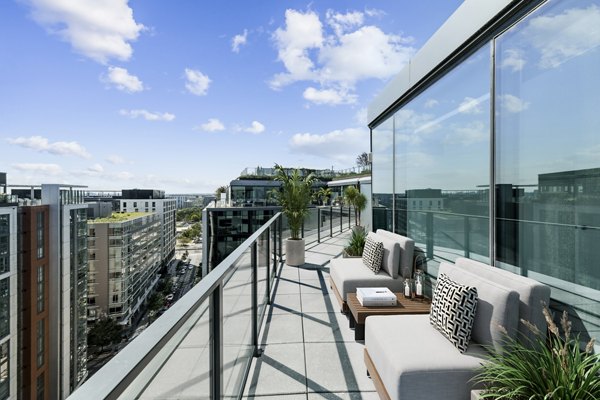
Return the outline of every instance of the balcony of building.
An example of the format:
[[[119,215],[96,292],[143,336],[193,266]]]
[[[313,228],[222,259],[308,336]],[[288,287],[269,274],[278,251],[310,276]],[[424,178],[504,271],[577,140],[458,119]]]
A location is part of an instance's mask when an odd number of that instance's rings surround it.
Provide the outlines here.
[[[263,398],[305,399],[322,398],[344,399],[357,398],[378,398],[371,380],[367,377],[363,357],[363,342],[354,340],[354,334],[329,287],[329,260],[340,255],[347,241],[352,223],[346,223],[334,230],[325,218],[317,229],[317,235],[306,241],[306,263],[298,268],[285,265],[284,239],[287,234],[281,214],[277,214],[251,236],[160,318],[71,395],[70,399],[109,398],[134,399]]]

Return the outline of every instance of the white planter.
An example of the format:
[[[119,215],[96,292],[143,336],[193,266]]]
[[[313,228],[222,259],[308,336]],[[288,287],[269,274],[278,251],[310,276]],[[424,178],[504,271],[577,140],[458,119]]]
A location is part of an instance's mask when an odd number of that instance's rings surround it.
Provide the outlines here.
[[[290,266],[299,266],[305,263],[305,239],[286,239],[286,264]]]
[[[483,390],[472,390],[471,393],[471,400],[482,400],[482,398]]]

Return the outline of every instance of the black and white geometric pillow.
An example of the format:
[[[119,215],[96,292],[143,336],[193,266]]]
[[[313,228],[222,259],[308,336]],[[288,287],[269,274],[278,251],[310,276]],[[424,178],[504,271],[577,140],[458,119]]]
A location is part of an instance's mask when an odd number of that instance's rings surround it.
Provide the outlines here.
[[[383,256],[383,242],[375,241],[371,236],[367,236],[363,252],[362,260],[365,265],[369,268],[376,274],[378,273],[381,268],[382,264]]]
[[[430,323],[439,331],[462,353],[467,350],[470,338],[477,306],[477,288],[468,286],[461,285],[453,281],[446,275],[442,273],[438,278],[438,283],[433,296],[430,317]]]

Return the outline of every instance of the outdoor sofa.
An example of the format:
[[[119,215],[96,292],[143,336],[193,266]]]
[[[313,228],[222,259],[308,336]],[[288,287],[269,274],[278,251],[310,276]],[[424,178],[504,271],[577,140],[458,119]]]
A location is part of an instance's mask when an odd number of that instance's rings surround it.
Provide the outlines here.
[[[330,261],[330,285],[340,304],[341,311],[345,313],[348,311],[347,300],[348,293],[355,293],[358,287],[387,287],[393,292],[402,292],[404,277],[411,277],[413,265],[414,240],[379,228],[375,235],[369,232],[370,236],[383,243],[383,258],[381,270],[376,274],[364,265],[362,258],[358,257],[342,258],[336,258]]]
[[[468,400],[472,389],[478,388],[472,379],[488,353],[484,346],[491,346],[502,351],[504,338],[501,325],[509,335],[523,341],[532,336],[530,332],[519,320],[525,318],[545,333],[546,325],[542,312],[542,304],[549,304],[550,288],[534,280],[469,259],[459,258],[455,264],[441,263],[438,277],[443,273],[458,284],[477,287],[477,305],[468,348],[462,353],[430,323],[430,315],[371,316],[366,319],[364,356],[367,369],[381,398],[400,400],[427,400],[434,399],[457,400]]]

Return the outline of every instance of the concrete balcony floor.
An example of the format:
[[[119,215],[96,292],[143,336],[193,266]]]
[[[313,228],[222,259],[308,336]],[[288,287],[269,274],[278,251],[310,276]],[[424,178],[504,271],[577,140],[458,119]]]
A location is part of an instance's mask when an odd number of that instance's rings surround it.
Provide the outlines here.
[[[354,331],[349,328],[347,317],[339,312],[339,304],[329,286],[329,260],[340,255],[348,240],[349,233],[345,233],[306,247],[306,264],[299,267],[282,266],[275,281],[273,303],[267,311],[261,337],[262,356],[254,358],[243,396],[248,398],[267,399],[378,399],[373,383],[367,375],[363,357],[364,342],[354,340]]]

